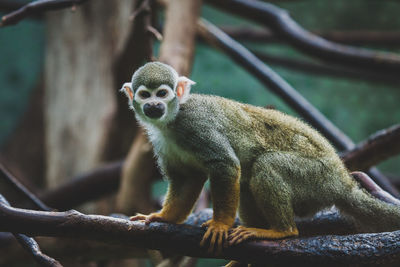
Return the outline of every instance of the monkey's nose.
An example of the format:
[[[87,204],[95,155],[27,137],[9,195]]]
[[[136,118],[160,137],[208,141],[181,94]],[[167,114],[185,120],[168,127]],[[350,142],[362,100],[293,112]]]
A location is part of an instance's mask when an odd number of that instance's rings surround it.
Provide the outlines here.
[[[163,115],[165,110],[165,106],[161,103],[156,103],[152,102],[150,103],[146,103],[143,107],[144,114],[149,117],[155,119],[155,118],[159,118]]]

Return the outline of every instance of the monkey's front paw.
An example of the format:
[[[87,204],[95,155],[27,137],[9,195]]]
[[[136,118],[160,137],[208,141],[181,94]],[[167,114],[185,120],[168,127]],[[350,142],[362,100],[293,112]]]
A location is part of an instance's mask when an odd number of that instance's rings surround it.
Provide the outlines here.
[[[228,235],[228,231],[230,227],[230,226],[222,222],[214,221],[215,220],[210,220],[202,224],[202,227],[208,227],[207,231],[206,231],[200,244],[200,246],[205,246],[207,239],[211,238],[210,239],[210,245],[208,251],[210,253],[212,253],[216,244],[217,254],[221,254],[224,241],[227,240]]]
[[[168,221],[164,218],[162,216],[160,213],[153,213],[148,215],[140,214],[138,213],[137,215],[130,217],[130,221],[136,221],[140,220],[145,222],[146,225],[150,224],[152,222],[166,222]]]

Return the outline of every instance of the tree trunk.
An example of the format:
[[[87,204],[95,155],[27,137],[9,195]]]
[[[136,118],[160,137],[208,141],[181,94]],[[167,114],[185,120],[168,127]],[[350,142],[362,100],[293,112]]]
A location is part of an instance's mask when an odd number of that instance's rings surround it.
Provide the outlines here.
[[[132,33],[134,29],[134,23],[129,19],[138,1],[124,0],[116,1],[89,1],[81,6],[77,7],[75,11],[67,10],[47,13],[47,44],[45,64],[45,143],[47,155],[47,178],[48,186],[53,188],[74,175],[91,169],[99,165],[101,161],[121,157],[129,148],[124,141],[133,139],[133,134],[136,127],[131,113],[127,108],[119,109],[118,101],[122,101],[123,96],[119,94],[118,90],[135,64],[139,65],[137,58],[133,59],[132,53],[143,59],[148,53],[149,48],[142,37],[137,39],[136,51],[126,51],[128,44],[132,43]],[[129,117],[129,123],[125,123]]]

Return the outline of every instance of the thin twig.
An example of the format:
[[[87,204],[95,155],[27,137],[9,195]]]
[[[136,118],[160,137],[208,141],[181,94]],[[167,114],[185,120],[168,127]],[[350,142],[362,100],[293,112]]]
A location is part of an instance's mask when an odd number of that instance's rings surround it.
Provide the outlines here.
[[[13,176],[8,172],[2,164],[0,164],[0,176],[6,183],[10,185],[14,188],[27,199],[32,203],[34,207],[40,210],[45,211],[51,211],[52,209],[45,204],[37,197],[31,192],[23,185]]]
[[[163,36],[162,35],[157,29],[150,25],[147,28],[148,32],[152,33],[158,41],[162,41],[163,40]]]
[[[386,129],[381,130],[374,134],[370,136],[367,140],[363,141],[351,150],[346,152],[342,155],[342,159],[346,162],[347,167],[351,170],[366,170],[371,167],[390,157],[391,157],[400,153],[400,124],[398,124]]]
[[[71,260],[79,266],[78,262],[105,261],[138,258],[147,258],[148,256],[145,249],[120,245],[110,244],[88,240],[78,240],[70,238],[52,237],[35,237],[35,240],[40,244],[40,248],[48,254],[62,262],[70,262],[69,266],[74,266],[71,262]],[[7,237],[9,236],[0,236],[0,255],[0,266],[31,266],[32,264],[28,265],[31,261],[30,255],[26,253],[21,253],[20,243],[14,242],[14,236]],[[8,245],[2,246],[1,241],[8,242]]]
[[[129,19],[130,21],[134,21],[139,15],[144,15],[152,11],[151,10],[151,9],[149,0],[143,0],[140,5],[134,11],[130,16]]]
[[[319,58],[325,60],[348,66],[352,66],[361,69],[371,69],[378,72],[398,74],[400,71],[400,55],[386,52],[380,52],[343,45],[326,40],[302,28],[297,22],[292,19],[287,11],[272,4],[254,0],[250,1],[242,0],[208,0],[209,3],[220,8],[262,24],[269,28],[292,45],[308,54]]]
[[[20,8],[26,4],[22,2],[13,0],[0,0],[0,12],[10,12],[15,11],[15,10]]]
[[[8,14],[3,16],[0,23],[0,27],[15,24],[27,17],[39,14],[45,12],[45,11],[61,9],[68,7],[73,7],[82,4],[88,0],[39,0],[37,1],[31,2],[12,12]]]
[[[302,28],[297,22],[292,19],[287,11],[272,4],[254,0],[250,1],[244,0],[208,0],[207,2],[222,9],[262,24],[269,28],[292,45],[308,54],[330,62],[335,62],[342,65],[355,67],[359,69],[370,69],[378,72],[398,74],[400,71],[400,55],[387,52],[380,52],[343,45],[326,40]]]
[[[42,266],[49,267],[62,267],[62,265],[56,260],[42,253],[38,244],[34,239],[23,234],[17,233],[13,233],[13,234],[16,239],[26,251],[27,251],[32,255],[36,262]],[[6,199],[0,194],[0,204],[9,207],[10,205]]]
[[[400,82],[400,77],[397,75],[382,73],[377,73],[373,71],[367,70],[357,70],[341,66],[340,67],[333,65],[319,63],[306,60],[302,60],[294,59],[290,57],[286,57],[258,51],[254,50],[250,50],[253,54],[261,60],[269,64],[278,66],[282,66],[289,69],[295,70],[299,72],[310,73],[320,75],[324,75],[334,77],[342,77],[356,79],[381,83],[385,83],[393,85],[398,85]]]
[[[365,189],[372,195],[377,198],[385,202],[400,206],[400,200],[396,198],[395,198],[376,184],[369,176],[362,172],[357,171],[351,173],[355,180],[359,182],[360,186]]]
[[[116,162],[112,162],[86,173],[77,176],[71,179],[66,183],[53,190],[46,192],[39,197],[51,206],[61,210],[67,210],[79,205],[99,198],[114,192],[118,189],[120,181],[120,177],[123,161],[118,161]]]
[[[400,45],[400,31],[382,31],[360,30],[350,30],[346,31],[334,30],[329,31],[312,31],[312,33],[330,41],[349,44],[380,45],[386,46],[391,45],[396,46]],[[265,42],[283,42],[272,30],[265,28],[259,28],[244,26],[235,26],[225,25],[220,27],[223,31],[236,40],[242,41]]]

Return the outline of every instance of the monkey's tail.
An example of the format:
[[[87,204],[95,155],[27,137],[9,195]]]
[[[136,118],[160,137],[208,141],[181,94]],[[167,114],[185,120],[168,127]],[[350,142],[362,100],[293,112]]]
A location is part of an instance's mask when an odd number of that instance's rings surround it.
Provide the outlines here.
[[[337,205],[343,214],[355,218],[355,222],[360,231],[366,232],[379,232],[400,230],[400,206],[387,203],[376,198],[371,195],[366,191],[354,185],[344,197]]]

